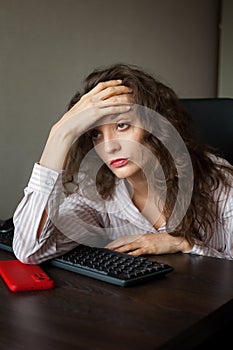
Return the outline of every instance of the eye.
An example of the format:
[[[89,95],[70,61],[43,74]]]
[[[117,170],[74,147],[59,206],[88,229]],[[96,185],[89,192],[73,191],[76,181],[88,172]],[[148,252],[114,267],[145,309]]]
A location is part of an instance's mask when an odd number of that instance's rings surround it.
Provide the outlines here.
[[[130,124],[126,122],[119,122],[121,123],[117,123],[117,129],[121,131],[127,130],[130,126]]]
[[[101,134],[98,130],[94,129],[90,131],[89,134],[89,135],[93,141],[94,141],[98,140],[101,136]]]

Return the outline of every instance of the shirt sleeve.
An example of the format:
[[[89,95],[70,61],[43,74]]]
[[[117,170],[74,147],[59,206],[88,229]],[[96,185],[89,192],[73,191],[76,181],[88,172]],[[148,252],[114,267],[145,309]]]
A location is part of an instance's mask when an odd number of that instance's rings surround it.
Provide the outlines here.
[[[24,191],[24,196],[16,209],[13,217],[15,229],[14,233],[13,246],[14,253],[19,260],[25,263],[37,264],[62,254],[72,249],[81,243],[88,243],[94,245],[103,233],[103,228],[100,227],[98,213],[86,204],[80,197],[72,196],[66,198],[63,192],[62,179],[62,171],[56,171],[48,169],[38,164],[35,164],[28,185]],[[39,239],[37,236],[38,229],[41,221],[42,215],[46,210],[47,218]]]
[[[219,213],[219,218],[217,228],[215,232],[213,237],[208,246],[195,245],[191,250],[185,253],[191,253],[195,254],[208,256],[212,257],[228,259],[229,260],[233,260],[233,187],[227,192],[220,188],[220,194],[218,194],[219,208],[220,212]]]

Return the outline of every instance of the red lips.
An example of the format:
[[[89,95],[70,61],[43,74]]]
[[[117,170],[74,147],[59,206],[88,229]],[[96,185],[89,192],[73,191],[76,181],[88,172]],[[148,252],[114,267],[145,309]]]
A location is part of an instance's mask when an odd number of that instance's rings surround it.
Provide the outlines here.
[[[110,162],[110,165],[114,167],[120,167],[124,165],[128,162],[128,159],[126,158],[117,158],[119,159],[115,159]]]

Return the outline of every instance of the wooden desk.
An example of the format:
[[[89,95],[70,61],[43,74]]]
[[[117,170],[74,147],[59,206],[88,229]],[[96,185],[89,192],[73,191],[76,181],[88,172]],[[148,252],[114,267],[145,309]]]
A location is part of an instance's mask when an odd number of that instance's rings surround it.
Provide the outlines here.
[[[166,276],[139,286],[125,288],[112,285],[47,265],[43,265],[46,272],[54,279],[56,286],[54,290],[47,291],[14,293],[9,291],[0,278],[0,350],[7,350],[72,350],[140,350],[163,349],[199,349],[198,345],[203,344],[211,337],[217,338],[219,332],[223,333],[233,320],[233,261],[179,254],[156,257],[157,260],[170,264],[174,267],[174,271]],[[0,259],[8,259],[14,257],[11,253],[0,251]]]

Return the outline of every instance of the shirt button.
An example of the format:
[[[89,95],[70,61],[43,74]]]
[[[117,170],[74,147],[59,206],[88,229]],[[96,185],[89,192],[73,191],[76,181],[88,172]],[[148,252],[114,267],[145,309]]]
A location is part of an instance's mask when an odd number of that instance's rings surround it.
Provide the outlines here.
[[[46,178],[45,184],[50,186],[53,185],[54,185],[54,180],[52,178],[48,178],[47,180]]]

